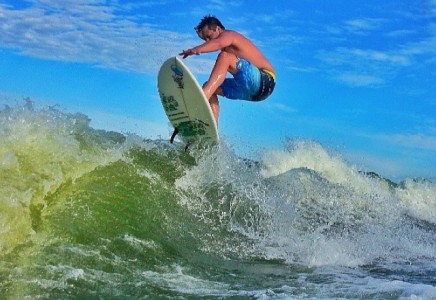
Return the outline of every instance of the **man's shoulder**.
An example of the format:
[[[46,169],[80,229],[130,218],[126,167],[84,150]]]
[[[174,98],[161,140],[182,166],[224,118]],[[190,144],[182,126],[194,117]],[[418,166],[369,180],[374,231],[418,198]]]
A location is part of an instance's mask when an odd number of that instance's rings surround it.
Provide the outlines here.
[[[240,40],[242,37],[242,39],[246,39],[242,34],[236,31],[230,30],[226,30],[221,33],[220,37],[224,39],[228,39],[234,41]]]
[[[225,35],[239,36],[242,35],[238,32],[233,30],[226,30],[228,29],[225,30],[220,34]]]

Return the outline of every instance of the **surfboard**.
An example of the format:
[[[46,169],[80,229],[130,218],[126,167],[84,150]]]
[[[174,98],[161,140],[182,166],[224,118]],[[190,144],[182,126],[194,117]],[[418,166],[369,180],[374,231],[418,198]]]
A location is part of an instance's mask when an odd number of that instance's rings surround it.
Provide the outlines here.
[[[188,144],[202,140],[217,143],[219,139],[216,123],[211,109],[208,100],[205,96],[201,87],[191,72],[179,57],[171,57],[163,63],[158,74],[158,89],[162,105],[167,116],[173,127],[177,130],[181,140]]]

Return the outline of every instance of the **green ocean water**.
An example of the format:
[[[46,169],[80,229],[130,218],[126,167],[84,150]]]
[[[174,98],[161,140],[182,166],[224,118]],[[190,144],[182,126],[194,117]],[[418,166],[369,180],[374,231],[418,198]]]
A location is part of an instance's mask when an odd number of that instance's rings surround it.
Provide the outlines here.
[[[87,115],[65,113],[52,108],[36,110],[29,104],[12,108],[5,107],[0,114],[0,299],[320,299],[436,299],[436,183],[428,179],[409,179],[396,184],[375,174],[360,172],[313,141],[291,139],[279,150],[265,150],[263,156],[254,161],[237,156],[225,142],[217,146],[194,146],[186,153],[182,144],[170,145],[167,140],[146,140],[138,136],[93,129]]]

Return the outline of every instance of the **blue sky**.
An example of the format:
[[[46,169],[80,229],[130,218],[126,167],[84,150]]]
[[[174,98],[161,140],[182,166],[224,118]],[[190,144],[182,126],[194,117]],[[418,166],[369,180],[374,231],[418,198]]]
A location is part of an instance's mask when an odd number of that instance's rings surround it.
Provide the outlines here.
[[[85,113],[92,118],[94,127],[139,133],[146,138],[168,137],[170,128],[158,98],[156,78],[159,66],[169,57],[201,43],[193,29],[205,14],[215,14],[227,28],[239,31],[254,41],[275,66],[278,80],[275,92],[266,102],[254,103],[221,99],[220,135],[239,153],[255,153],[261,149],[283,148],[284,141],[289,138],[314,140],[358,167],[397,180],[410,176],[436,178],[436,0],[373,0],[227,1],[170,1],[30,0],[0,0],[0,103],[19,103],[25,97],[31,97],[37,105],[58,104],[62,110]],[[215,53],[190,57],[184,60],[202,84],[206,80],[216,57]]]

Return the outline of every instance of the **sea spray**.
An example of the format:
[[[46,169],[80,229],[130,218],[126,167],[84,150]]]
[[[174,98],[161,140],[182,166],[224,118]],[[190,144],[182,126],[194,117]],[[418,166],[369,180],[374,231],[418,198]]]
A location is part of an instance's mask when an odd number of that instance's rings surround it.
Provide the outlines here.
[[[405,191],[401,187],[392,185],[388,180],[358,172],[351,168],[342,160],[329,154],[318,143],[295,140],[283,151],[264,154],[262,174],[269,179],[270,188],[276,195],[273,207],[278,207],[273,219],[276,223],[269,238],[271,241],[280,241],[281,255],[284,259],[309,265],[345,265],[354,266],[370,264],[376,261],[394,258],[407,261],[410,257],[433,256],[434,252],[429,245],[434,245],[435,238],[431,231],[416,230],[414,223],[410,218],[408,206],[398,194],[404,195]],[[427,199],[434,198],[428,194],[428,185],[419,194]],[[280,253],[275,246],[274,253]],[[308,155],[317,159],[309,160]],[[420,200],[419,196],[415,195],[414,199]],[[408,245],[416,245],[413,250]],[[429,186],[435,186],[428,181]],[[426,203],[432,202],[426,199]]]
[[[93,129],[85,115],[64,113],[54,109],[35,110],[29,105],[1,110],[0,174],[1,178],[0,243],[0,293],[5,299],[30,298],[200,298],[353,298],[357,296],[369,298],[431,297],[436,295],[434,277],[436,250],[434,211],[434,181],[410,179],[396,185],[374,174],[361,172],[318,143],[301,140],[290,141],[280,150],[266,150],[259,162],[238,157],[224,139],[219,146],[206,147],[194,146],[186,153],[182,144],[171,145],[166,140],[145,140],[139,137]]]
[[[430,180],[420,179],[406,179],[399,187],[396,191],[396,193],[405,204],[407,208],[409,215],[415,218],[429,223],[429,225],[436,226],[436,184]]]
[[[231,257],[236,253],[240,257],[252,254],[253,246],[251,242],[261,235],[268,222],[269,216],[267,212],[261,210],[263,192],[261,184],[261,177],[255,162],[235,156],[225,144],[224,144],[190,153],[196,158],[196,164],[187,170],[174,184],[181,193],[180,204],[185,206],[200,220],[210,226],[209,235],[203,249],[208,252]]]
[[[30,102],[23,106],[15,108],[6,108],[0,112],[0,166],[2,170],[0,174],[0,227],[0,252],[4,253],[10,251],[17,245],[26,241],[29,236],[34,234],[41,221],[41,213],[47,205],[44,197],[54,192],[65,182],[72,181],[89,172],[98,166],[105,165],[120,158],[122,152],[120,148],[125,139],[121,134],[111,133],[94,130],[89,127],[89,118],[81,114],[65,114],[54,109],[34,110]]]

